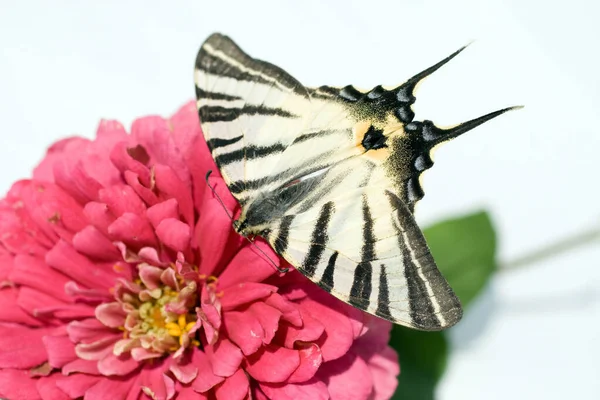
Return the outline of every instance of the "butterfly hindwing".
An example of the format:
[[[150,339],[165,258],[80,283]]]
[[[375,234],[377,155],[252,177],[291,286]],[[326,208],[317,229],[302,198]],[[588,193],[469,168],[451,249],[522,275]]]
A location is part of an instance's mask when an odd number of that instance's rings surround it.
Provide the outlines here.
[[[241,205],[241,213],[235,225],[240,234],[263,236],[280,255],[320,287],[353,306],[396,323],[424,330],[439,330],[455,324],[462,315],[460,302],[437,268],[422,233],[413,218],[414,204],[424,196],[419,181],[420,174],[434,164],[428,154],[435,145],[455,137],[508,110],[501,110],[447,129],[438,128],[430,121],[415,121],[412,107],[416,84],[457,55],[462,49],[395,88],[388,89],[378,86],[369,91],[362,91],[351,86],[306,88],[280,68],[248,56],[227,37],[214,33],[203,45],[197,57],[195,75],[199,114],[204,134],[212,154],[229,188]]]

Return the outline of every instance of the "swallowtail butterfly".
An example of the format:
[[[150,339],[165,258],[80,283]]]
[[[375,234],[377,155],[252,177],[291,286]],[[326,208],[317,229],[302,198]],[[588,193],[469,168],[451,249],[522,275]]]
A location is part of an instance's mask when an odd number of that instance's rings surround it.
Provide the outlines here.
[[[421,173],[433,165],[429,151],[438,144],[456,137],[511,109],[503,109],[447,129],[441,129],[428,120],[416,121],[411,106],[415,102],[414,89],[419,82],[456,56],[463,48],[391,90],[378,86],[365,92],[350,85],[341,88],[328,86],[307,88],[279,67],[248,56],[229,37],[214,33],[202,45],[195,63],[195,87],[202,130],[211,153],[229,189],[241,206],[241,212],[233,227],[243,236],[260,236],[269,242],[275,251],[309,279],[338,298],[360,309],[395,323],[423,330],[439,330],[454,325],[463,316],[460,302],[436,266],[422,233],[413,218],[414,204],[424,196],[419,180]]]

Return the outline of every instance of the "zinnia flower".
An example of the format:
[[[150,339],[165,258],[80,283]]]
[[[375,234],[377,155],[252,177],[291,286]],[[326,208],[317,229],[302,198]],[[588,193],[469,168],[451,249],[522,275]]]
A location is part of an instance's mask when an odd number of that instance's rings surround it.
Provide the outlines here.
[[[261,239],[252,244],[233,231],[231,221],[205,180],[208,169],[214,171],[209,182],[232,215],[239,211],[210,156],[200,130],[194,103],[189,103],[168,120],[151,116],[134,121],[130,136],[117,121],[102,121],[95,139],[69,138],[53,145],[30,179],[16,182],[0,205],[0,397],[11,399],[229,399],[386,399],[394,393],[399,371],[396,353],[387,345],[391,324],[363,313],[333,298],[294,270],[280,275],[265,257],[278,261],[278,257]]]

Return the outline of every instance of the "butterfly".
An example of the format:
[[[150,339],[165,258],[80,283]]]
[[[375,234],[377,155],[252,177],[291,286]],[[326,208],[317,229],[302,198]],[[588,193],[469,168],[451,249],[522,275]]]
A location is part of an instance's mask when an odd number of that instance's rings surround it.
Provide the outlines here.
[[[463,314],[460,301],[436,266],[423,235],[413,216],[415,205],[424,195],[419,179],[422,172],[434,165],[430,155],[432,148],[516,107],[506,108],[446,129],[439,128],[429,120],[417,121],[411,107],[415,100],[414,92],[417,84],[461,52],[463,48],[396,87],[388,89],[378,86],[365,92],[350,85],[343,87],[321,86],[317,88],[306,87],[282,69],[272,64],[248,56],[227,36],[215,33],[204,42],[199,51],[195,66],[195,88],[200,122],[206,142],[226,184],[241,207],[239,218],[233,222],[235,230],[245,237],[262,236],[277,253],[318,286],[352,306],[395,323],[422,330],[440,330],[456,324]]]

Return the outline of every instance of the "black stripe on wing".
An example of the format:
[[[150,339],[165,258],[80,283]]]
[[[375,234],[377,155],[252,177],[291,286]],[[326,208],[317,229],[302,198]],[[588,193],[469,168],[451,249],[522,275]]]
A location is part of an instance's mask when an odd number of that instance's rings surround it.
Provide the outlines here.
[[[227,77],[242,81],[258,82],[270,85],[277,85],[303,96],[307,96],[306,88],[294,78],[282,69],[270,63],[253,58],[249,56],[234,43],[229,37],[216,33],[210,36],[203,44],[198,54],[196,61],[196,68],[203,71],[219,76]]]
[[[224,122],[232,121],[238,118],[242,115],[254,115],[277,116],[287,118],[298,118],[298,116],[280,108],[273,108],[262,106],[245,105],[244,107],[238,108],[233,108],[218,106],[205,105],[198,109],[201,122],[205,123]]]
[[[220,167],[241,160],[250,160],[265,157],[277,153],[283,152],[287,147],[280,144],[275,144],[270,146],[249,146],[226,153],[219,154],[215,157],[215,161]],[[233,186],[237,187],[235,181]]]
[[[279,254],[283,254],[286,250],[288,246],[289,242],[289,232],[291,224],[295,216],[293,215],[287,215],[282,218],[278,229],[277,236],[274,241],[274,247],[275,251]]]
[[[334,208],[333,202],[327,202],[322,207],[318,218],[313,230],[311,237],[311,244],[302,266],[304,272],[307,277],[312,278],[320,261],[325,249],[325,247],[329,239],[327,231]]]
[[[395,226],[398,239],[398,244],[403,260],[404,271],[408,292],[410,314],[414,327],[424,330],[439,330],[453,325],[461,319],[462,313],[460,302],[437,267],[430,253],[423,235],[407,207],[398,196],[389,191],[385,191],[390,204],[397,212],[398,222]]]
[[[361,252],[361,261],[357,266],[355,270],[353,282],[350,293],[349,303],[361,309],[365,310],[369,307],[372,288],[372,264],[367,260],[373,260],[375,257],[375,246],[376,238],[374,233],[373,220],[366,196],[363,194],[363,244]]]

